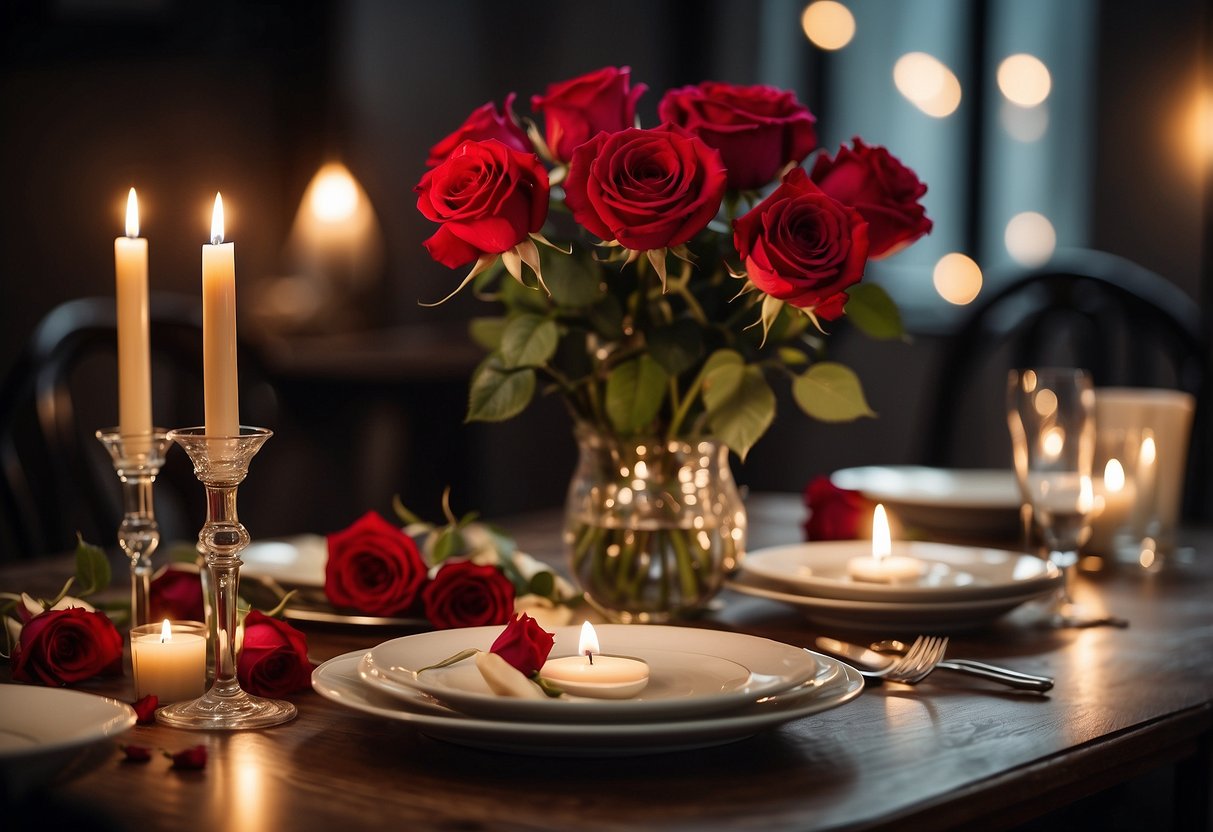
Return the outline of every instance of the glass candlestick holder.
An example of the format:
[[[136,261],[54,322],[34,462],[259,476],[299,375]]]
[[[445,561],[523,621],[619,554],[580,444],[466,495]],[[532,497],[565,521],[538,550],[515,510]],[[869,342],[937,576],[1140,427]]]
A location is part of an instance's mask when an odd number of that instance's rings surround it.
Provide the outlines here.
[[[296,707],[289,702],[253,696],[241,688],[237,676],[237,661],[242,635],[238,627],[237,598],[241,561],[240,554],[249,544],[250,536],[239,520],[236,508],[236,489],[246,477],[250,461],[272,434],[268,429],[242,426],[237,436],[212,436],[202,427],[171,430],[168,438],[182,447],[193,461],[195,475],[206,488],[207,518],[199,534],[199,546],[204,554],[209,580],[208,595],[215,623],[214,678],[210,689],[199,699],[174,704],[156,711],[159,722],[182,728],[227,730],[268,727],[289,721],[296,716]]]
[[[170,441],[163,430],[155,429],[146,433],[122,433],[118,427],[96,431],[96,436],[107,450],[122,485],[123,518],[118,530],[118,543],[130,561],[131,585],[131,626],[138,626],[150,623],[149,597],[151,577],[153,571],[151,557],[159,545],[160,533],[153,506],[153,485],[163,464]]]

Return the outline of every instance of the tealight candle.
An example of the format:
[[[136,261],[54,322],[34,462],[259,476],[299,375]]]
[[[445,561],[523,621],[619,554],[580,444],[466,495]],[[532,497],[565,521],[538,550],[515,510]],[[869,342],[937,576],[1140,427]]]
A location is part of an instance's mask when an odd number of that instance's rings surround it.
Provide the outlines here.
[[[891,537],[886,513],[882,504],[878,504],[874,510],[872,556],[852,558],[847,564],[849,575],[853,580],[882,583],[902,583],[915,582],[921,577],[924,565],[919,559],[901,555],[893,555],[891,551]]]
[[[198,622],[170,622],[166,619],[162,624],[142,625],[131,630],[132,662],[135,680],[136,697],[141,698],[150,694],[156,695],[162,704],[199,698],[204,693],[206,681],[206,656],[205,625]]]
[[[583,624],[579,642],[578,655],[547,660],[540,671],[540,676],[550,681],[565,692],[572,695],[597,698],[622,699],[636,695],[647,685],[649,678],[649,666],[642,660],[618,656],[601,655],[596,632],[588,621]]]

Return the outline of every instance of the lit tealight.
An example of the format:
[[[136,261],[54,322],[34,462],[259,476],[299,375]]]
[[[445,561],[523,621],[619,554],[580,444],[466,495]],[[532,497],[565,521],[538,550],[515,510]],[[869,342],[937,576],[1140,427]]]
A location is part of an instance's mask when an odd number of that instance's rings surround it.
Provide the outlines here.
[[[912,557],[892,554],[891,536],[886,513],[882,504],[878,504],[874,510],[873,523],[872,556],[852,558],[848,563],[848,574],[853,580],[877,583],[909,583],[918,581],[923,573],[924,562]]]
[[[636,695],[648,685],[649,669],[647,663],[638,659],[601,654],[597,635],[592,625],[587,621],[583,625],[579,641],[578,655],[547,660],[540,671],[540,676],[570,695],[611,699],[625,699]]]

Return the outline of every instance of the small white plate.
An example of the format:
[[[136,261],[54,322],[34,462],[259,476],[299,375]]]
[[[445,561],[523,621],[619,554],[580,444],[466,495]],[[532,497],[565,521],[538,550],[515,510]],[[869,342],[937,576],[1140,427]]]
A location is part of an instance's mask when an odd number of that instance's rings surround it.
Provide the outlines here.
[[[920,541],[894,541],[893,554],[916,558],[923,562],[923,574],[916,583],[886,584],[854,580],[848,576],[848,564],[851,559],[871,556],[871,541],[822,541],[771,547],[747,553],[742,565],[744,572],[791,592],[817,597],[886,602],[955,602],[1013,597],[1046,592],[1061,585],[1064,576],[1055,565],[1041,558],[1021,552]]]
[[[920,632],[949,632],[975,628],[987,625],[1026,602],[1049,594],[1038,591],[1000,598],[933,602],[883,602],[864,600],[823,598],[795,593],[741,573],[725,585],[730,589],[744,594],[794,605],[813,621],[826,626],[874,631],[894,631],[885,635],[902,635]]]
[[[1022,497],[1013,471],[1000,469],[951,469],[904,465],[900,466],[866,466],[838,470],[831,475],[832,484],[840,488],[858,491],[871,500],[882,503],[906,527],[974,538],[1013,539],[1019,532]]]
[[[0,688],[0,796],[14,797],[47,780],[66,768],[89,747],[120,735],[136,723],[136,714],[130,706],[116,700],[73,690],[29,685],[3,684]]]
[[[864,687],[862,677],[853,669],[830,657],[810,652],[818,671],[812,679],[780,694],[764,698],[734,710],[698,719],[639,723],[607,721],[587,723],[521,722],[480,719],[443,709],[422,692],[402,686],[397,698],[364,683],[356,671],[364,651],[353,651],[325,662],[312,673],[313,688],[322,696],[357,711],[412,725],[429,737],[462,745],[511,753],[563,757],[607,757],[670,752],[714,746],[745,739],[765,729],[842,705],[858,696]]]
[[[307,534],[282,539],[252,542],[240,555],[242,561],[241,574],[259,578],[269,578],[287,587],[323,587],[325,582],[325,570],[327,559],[327,541],[324,536]]]
[[[649,663],[650,681],[645,689],[630,699],[597,699],[564,695],[558,699],[526,700],[493,695],[471,660],[440,670],[430,670],[419,675],[414,671],[437,663],[467,648],[487,650],[503,628],[483,627],[425,633],[391,640],[371,649],[362,665],[367,683],[376,684],[381,677],[417,689],[463,712],[500,719],[593,722],[607,719],[637,721],[680,719],[741,706],[785,690],[815,677],[821,668],[811,653],[785,644],[742,634],[694,628],[651,625],[600,625],[596,628],[604,653],[640,658]],[[552,657],[576,655],[580,626],[557,627]]]

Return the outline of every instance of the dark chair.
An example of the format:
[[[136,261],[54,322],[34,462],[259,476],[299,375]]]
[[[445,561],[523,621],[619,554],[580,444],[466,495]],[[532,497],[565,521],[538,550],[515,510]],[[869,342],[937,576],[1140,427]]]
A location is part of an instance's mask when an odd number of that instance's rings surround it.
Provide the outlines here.
[[[37,325],[0,391],[0,560],[13,560],[72,548],[77,530],[90,542],[113,545],[121,515],[120,487],[107,455],[93,433],[117,422],[116,315],[112,297],[74,299],[55,308]],[[153,414],[156,425],[170,428],[199,424],[202,420],[202,350],[200,301],[188,296],[164,295],[151,298],[149,313],[153,380]],[[156,508],[164,539],[189,539],[196,535],[204,511],[200,488],[183,453],[173,448],[155,489]],[[247,423],[271,424],[276,399],[253,352],[242,347],[240,355],[241,417]]]
[[[1167,387],[1191,392],[1197,399],[1185,493],[1185,517],[1210,517],[1206,482],[1209,438],[1201,427],[1208,418],[1209,345],[1199,306],[1173,283],[1123,258],[1096,251],[1063,252],[1047,265],[994,285],[1003,287],[976,302],[959,328],[942,343],[943,357],[933,399],[926,409],[924,461],[929,465],[964,467],[1010,464],[1004,412],[1006,369],[1028,366],[1081,366],[1090,370],[1096,386]]]

